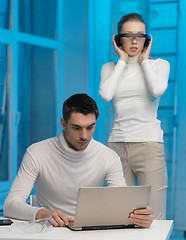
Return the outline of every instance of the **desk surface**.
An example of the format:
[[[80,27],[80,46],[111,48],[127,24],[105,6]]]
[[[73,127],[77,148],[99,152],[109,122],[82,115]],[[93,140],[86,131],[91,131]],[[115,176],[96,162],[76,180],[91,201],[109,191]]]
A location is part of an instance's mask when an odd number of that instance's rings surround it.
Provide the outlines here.
[[[113,230],[107,230],[85,231],[77,231],[79,232],[72,231],[67,228],[53,228],[50,232],[46,233],[34,234],[30,234],[10,232],[10,226],[0,226],[0,239],[8,240],[9,239],[19,240],[24,239],[30,240],[31,239],[49,239],[53,240],[57,239],[70,240],[93,240],[91,239],[111,240],[115,239],[119,240],[128,239],[132,240],[136,239],[141,240],[162,240],[169,239],[173,228],[173,220],[154,220],[150,228],[123,229]]]

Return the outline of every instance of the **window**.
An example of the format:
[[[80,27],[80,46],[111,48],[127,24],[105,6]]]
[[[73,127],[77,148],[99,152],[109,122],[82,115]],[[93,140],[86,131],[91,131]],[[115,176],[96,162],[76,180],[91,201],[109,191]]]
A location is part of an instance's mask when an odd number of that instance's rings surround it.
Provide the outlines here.
[[[10,1],[0,0],[0,211],[2,212],[3,203],[13,180],[14,179],[26,148],[32,143],[56,135],[59,131],[59,117],[61,114],[58,102],[61,97],[61,66],[62,50],[61,37],[62,0],[48,0],[46,5],[46,1],[40,0],[26,1],[28,0]]]

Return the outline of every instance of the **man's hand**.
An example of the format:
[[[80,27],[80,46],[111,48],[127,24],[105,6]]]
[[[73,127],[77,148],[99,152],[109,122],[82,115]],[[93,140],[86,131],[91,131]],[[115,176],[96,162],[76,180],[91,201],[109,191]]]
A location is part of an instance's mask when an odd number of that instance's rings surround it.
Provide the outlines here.
[[[125,62],[127,62],[128,56],[128,54],[123,50],[122,46],[118,47],[116,44],[115,39],[114,40],[115,35],[114,34],[112,38],[114,50],[119,57],[120,59],[121,60]]]
[[[38,220],[36,219],[46,218],[50,218],[54,221],[52,222],[55,227],[64,227],[70,224],[69,223],[69,222],[73,222],[75,220],[71,218],[66,216],[59,210],[51,210],[42,208],[40,209],[36,212],[35,219]]]
[[[150,226],[152,223],[154,218],[153,213],[154,213],[152,209],[149,207],[148,207],[144,209],[137,209],[133,211],[135,212],[131,213],[130,212],[129,218],[132,223],[139,226],[146,227],[150,227]]]

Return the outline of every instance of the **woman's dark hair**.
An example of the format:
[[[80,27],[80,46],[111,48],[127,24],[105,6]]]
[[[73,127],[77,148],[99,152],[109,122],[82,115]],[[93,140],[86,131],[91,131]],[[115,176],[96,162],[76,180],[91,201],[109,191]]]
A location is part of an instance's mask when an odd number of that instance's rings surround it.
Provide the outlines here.
[[[118,30],[118,34],[120,34],[122,29],[123,24],[129,21],[137,21],[141,22],[145,24],[144,20],[143,20],[142,16],[136,13],[129,13],[131,14],[124,15],[120,20],[118,23],[117,30]]]
[[[97,119],[99,115],[99,111],[96,103],[93,99],[86,94],[77,94],[73,95],[66,100],[63,105],[63,117],[66,122],[69,119],[72,112],[76,112],[81,113],[85,115],[92,113],[94,113],[96,118]]]

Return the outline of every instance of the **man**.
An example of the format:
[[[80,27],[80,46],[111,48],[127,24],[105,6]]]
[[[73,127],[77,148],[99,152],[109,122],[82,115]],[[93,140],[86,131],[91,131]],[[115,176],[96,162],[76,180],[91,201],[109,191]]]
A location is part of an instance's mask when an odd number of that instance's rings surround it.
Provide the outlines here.
[[[123,175],[120,159],[116,153],[102,144],[92,139],[99,112],[95,101],[86,94],[75,94],[65,101],[63,107],[63,117],[60,121],[63,130],[59,136],[42,141],[34,144],[29,147],[26,152],[19,170],[4,204],[4,216],[26,220],[30,220],[44,218],[52,218],[54,226],[66,226],[72,221],[75,214],[76,202],[78,191],[80,187],[90,187],[103,186],[106,179],[108,186],[125,186],[126,184]],[[148,207],[146,209],[136,210],[129,216],[132,223],[145,227],[149,227],[153,220],[152,209]],[[34,183],[38,202],[38,207],[30,206],[25,202],[29,195]]]

